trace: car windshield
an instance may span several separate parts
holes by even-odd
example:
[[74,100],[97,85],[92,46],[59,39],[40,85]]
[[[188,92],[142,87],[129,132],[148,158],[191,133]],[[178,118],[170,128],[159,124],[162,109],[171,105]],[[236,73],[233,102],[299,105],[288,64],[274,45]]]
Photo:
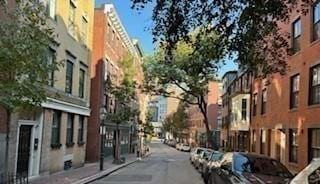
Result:
[[200,155],[204,150],[200,149],[197,149],[196,152],[196,154]]
[[261,157],[252,157],[244,155],[236,155],[234,159],[234,169],[237,171],[244,172],[261,174],[265,175],[269,175],[283,177],[289,178],[287,177],[292,177],[291,173],[278,161],[273,159]]
[[223,153],[217,152],[213,152],[213,154],[211,156],[210,160],[213,161],[218,161],[222,159]]
[[205,153],[204,151],[203,158],[207,158],[211,157],[211,153],[213,152],[207,151]]

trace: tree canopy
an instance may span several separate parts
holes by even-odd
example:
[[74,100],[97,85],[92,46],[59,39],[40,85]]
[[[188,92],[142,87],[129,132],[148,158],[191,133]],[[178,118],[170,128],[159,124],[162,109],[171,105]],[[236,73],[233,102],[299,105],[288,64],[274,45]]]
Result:
[[188,128],[187,121],[188,116],[187,115],[186,110],[187,104],[182,102],[180,102],[176,112],[175,112],[167,117],[163,123],[163,128],[165,132],[170,132],[172,133],[174,137],[182,138],[183,132]]
[[[284,73],[286,70],[286,59],[287,55],[290,50],[288,33],[280,29],[279,23],[288,21],[291,12],[295,10],[301,11],[304,13],[308,11],[309,4],[314,1],[308,0],[249,0],[245,1],[241,0],[190,0],[186,1],[182,0],[166,0],[162,1],[144,0],[132,0],[133,4],[133,8],[142,9],[148,3],[154,2],[155,5],[153,11],[152,19],[154,23],[152,29],[155,44],[157,43],[166,50],[166,54],[170,56],[181,40],[187,41],[191,41],[195,48],[201,54],[202,45],[201,41],[202,35],[207,35],[213,33],[219,36],[219,43],[215,48],[225,51],[221,53],[223,58],[232,57],[241,66],[256,71],[264,75],[270,74],[276,72]],[[200,28],[201,29],[195,42],[191,38],[192,32]]]
[[112,122],[117,124],[126,123],[130,121],[136,116],[140,113],[137,107],[136,100],[136,83],[134,79],[135,74],[133,57],[129,55],[129,56],[126,57],[120,62],[122,71],[123,73],[123,77],[120,83],[120,84],[115,83],[114,81],[108,80],[106,85],[107,87],[107,91],[115,98],[116,102],[115,107],[116,105],[116,108],[114,112],[108,113],[108,118]]
[[25,1],[16,1],[16,6],[12,8],[9,8],[7,3],[1,1],[0,11],[3,15],[0,24],[0,80],[0,105],[10,111],[20,107],[40,105],[44,101],[46,100],[46,92],[45,87],[48,83],[49,78],[49,74],[58,69],[58,62],[55,60],[48,63],[47,56],[49,47],[53,40],[53,31],[47,24],[47,17],[45,13],[45,7],[40,3],[36,3],[32,0],[27,0]]
[[[154,56],[147,57],[144,62],[143,67],[145,78],[144,86],[145,90],[155,95],[161,95],[167,97],[177,98],[183,102],[192,105],[196,105],[201,112],[204,118],[203,122],[204,122],[208,136],[208,141],[210,141],[209,137],[210,131],[207,113],[207,102],[206,97],[209,91],[208,86],[209,82],[216,80],[217,71],[220,66],[220,62],[223,51],[216,45],[219,45],[220,41],[219,37],[215,33],[204,35],[202,35],[201,30],[198,30],[193,33],[189,42],[184,41],[180,41],[172,52],[172,57],[168,58],[165,49],[161,47],[157,51]],[[171,90],[171,87],[177,88],[182,93],[176,93],[176,90]],[[198,48],[195,43],[195,42],[199,43]]]

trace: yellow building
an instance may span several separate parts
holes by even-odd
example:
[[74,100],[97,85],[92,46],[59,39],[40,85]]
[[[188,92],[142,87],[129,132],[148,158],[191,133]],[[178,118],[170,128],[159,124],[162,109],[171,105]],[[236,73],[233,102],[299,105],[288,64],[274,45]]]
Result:
[[[11,133],[9,152],[10,157],[9,161],[10,171],[16,173],[28,172],[30,177],[57,172],[66,169],[83,166],[85,159],[87,120],[90,113],[89,101],[90,97],[90,68],[92,44],[94,1],[89,0],[42,0],[45,5],[49,17],[48,23],[54,30],[55,40],[51,45],[48,53],[48,62],[55,60],[63,63],[59,70],[49,74],[51,80],[47,88],[47,91],[50,97],[42,104],[42,108],[34,112],[21,113],[17,114],[12,117]],[[29,154],[25,154],[28,150]]]

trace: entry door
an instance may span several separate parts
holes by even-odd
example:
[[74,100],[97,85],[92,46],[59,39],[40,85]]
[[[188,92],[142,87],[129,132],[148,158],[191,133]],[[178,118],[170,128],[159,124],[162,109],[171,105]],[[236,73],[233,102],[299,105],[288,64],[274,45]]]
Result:
[[29,160],[30,155],[31,139],[31,134],[32,126],[30,125],[22,125],[20,126],[19,139],[18,151],[17,170],[17,174],[21,175],[25,175],[28,176]]

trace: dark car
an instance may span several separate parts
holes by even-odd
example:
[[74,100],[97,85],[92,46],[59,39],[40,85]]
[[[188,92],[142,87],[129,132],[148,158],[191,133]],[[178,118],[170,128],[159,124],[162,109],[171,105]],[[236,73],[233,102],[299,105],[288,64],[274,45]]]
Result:
[[220,162],[223,156],[223,154],[222,152],[214,151],[210,156],[210,158],[204,162],[201,174],[202,174],[203,179],[206,184],[208,183],[208,178],[210,173],[209,172],[212,168],[217,167],[221,166],[220,165]]
[[277,160],[270,158],[266,156],[244,153],[233,152],[224,154],[222,159],[220,163],[220,167],[216,167],[211,169],[210,174],[208,181],[209,184],[233,184],[237,183],[254,184],[272,184],[274,183],[279,184],[283,184],[288,183],[293,176],[284,165]]

